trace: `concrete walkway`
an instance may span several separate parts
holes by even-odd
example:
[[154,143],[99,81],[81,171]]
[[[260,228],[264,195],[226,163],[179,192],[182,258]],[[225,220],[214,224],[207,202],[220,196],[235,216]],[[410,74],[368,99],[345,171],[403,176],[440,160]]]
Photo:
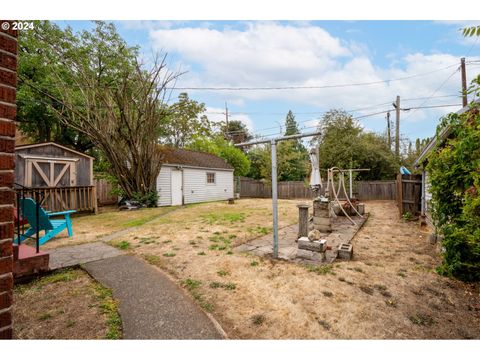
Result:
[[50,258],[50,269],[54,270],[70,266],[81,265],[88,273],[105,286],[112,289],[114,298],[119,301],[119,310],[123,325],[123,338],[128,339],[223,339],[224,333],[220,326],[194,303],[175,282],[171,280],[157,268],[146,263],[137,257],[130,255],[100,241],[91,243],[49,250]]
[[119,310],[123,323],[124,339],[223,339],[221,330],[190,298],[185,295],[181,289],[159,270],[132,255],[122,255],[82,265],[93,277],[107,287],[112,289],[114,298],[119,300]]
[[66,267],[73,266],[117,256],[122,255],[123,252],[113,247],[102,242],[95,242],[84,244],[64,247],[48,250],[50,257],[49,264],[50,270],[54,270]]

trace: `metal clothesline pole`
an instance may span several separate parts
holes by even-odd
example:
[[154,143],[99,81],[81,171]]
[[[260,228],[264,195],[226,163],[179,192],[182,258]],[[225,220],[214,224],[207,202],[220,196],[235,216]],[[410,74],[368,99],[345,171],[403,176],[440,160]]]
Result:
[[317,136],[321,134],[321,132],[310,132],[312,133],[301,134],[297,134],[270,139],[261,139],[243,143],[235,144],[236,147],[250,146],[253,145],[269,143],[271,144],[272,178],[272,206],[273,228],[273,257],[278,259],[278,202],[277,179],[277,159],[276,146],[277,142],[281,141],[297,139],[307,137]]

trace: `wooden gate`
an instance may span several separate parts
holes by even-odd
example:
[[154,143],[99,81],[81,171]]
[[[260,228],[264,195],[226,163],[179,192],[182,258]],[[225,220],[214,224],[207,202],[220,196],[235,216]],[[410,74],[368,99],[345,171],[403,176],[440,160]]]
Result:
[[[24,184],[30,188],[61,188],[76,186],[76,159],[65,159],[67,158],[57,159],[27,158],[25,163],[26,167]],[[60,202],[64,208],[68,208],[65,198],[57,191],[45,192],[45,203],[53,203]],[[70,193],[72,198],[68,200],[73,202],[74,193]]]
[[421,199],[422,175],[404,175],[398,174],[396,184],[396,198],[400,216],[408,212],[413,215],[417,215],[421,210]]

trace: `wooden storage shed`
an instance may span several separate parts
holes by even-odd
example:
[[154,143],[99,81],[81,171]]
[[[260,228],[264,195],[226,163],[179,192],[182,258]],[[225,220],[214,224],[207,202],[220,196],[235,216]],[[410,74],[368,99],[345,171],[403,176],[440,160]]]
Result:
[[82,211],[96,211],[97,205],[93,174],[93,162],[94,158],[90,156],[56,143],[50,142],[17,146],[15,150],[15,182],[17,188],[25,187],[24,191],[28,192],[28,189],[34,189],[44,194],[44,201],[42,206],[51,211],[73,210]]

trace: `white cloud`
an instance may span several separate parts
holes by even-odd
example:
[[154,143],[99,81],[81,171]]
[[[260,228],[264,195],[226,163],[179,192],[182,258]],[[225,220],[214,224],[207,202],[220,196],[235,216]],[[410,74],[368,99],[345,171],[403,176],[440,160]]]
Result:
[[[374,65],[368,47],[364,44],[351,42],[333,36],[323,29],[306,23],[301,26],[285,25],[273,22],[247,22],[242,30],[230,28],[219,29],[190,27],[150,30],[152,47],[176,53],[184,64],[189,64],[190,72],[179,80],[177,86],[239,87],[302,86],[312,86],[371,82],[408,77],[459,64],[459,57],[445,53],[411,53],[394,59],[389,66],[379,67]],[[460,90],[460,73],[454,73],[456,65],[429,75],[367,86],[346,87],[312,90],[250,91],[221,92],[222,99],[241,104],[252,100],[287,101],[298,104],[298,108],[307,105],[323,110],[333,108],[356,109],[394,100],[397,95],[401,95],[402,99],[457,94]],[[417,110],[411,115],[404,114],[407,121],[420,121],[435,118],[456,108]],[[460,99],[429,100],[427,105],[449,102],[458,104]],[[423,104],[424,99],[412,102],[402,102],[402,106],[417,106]],[[252,130],[253,126],[252,119],[246,115],[242,119]],[[359,110],[356,115],[368,114],[380,109]],[[468,74],[469,80],[474,74]],[[379,115],[380,120],[385,115]]]

